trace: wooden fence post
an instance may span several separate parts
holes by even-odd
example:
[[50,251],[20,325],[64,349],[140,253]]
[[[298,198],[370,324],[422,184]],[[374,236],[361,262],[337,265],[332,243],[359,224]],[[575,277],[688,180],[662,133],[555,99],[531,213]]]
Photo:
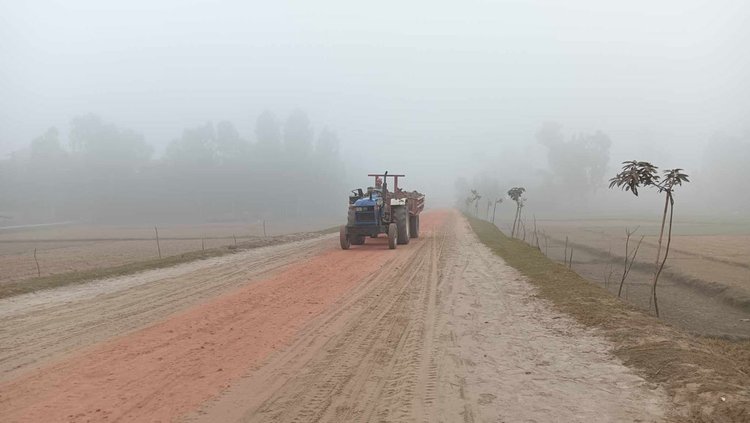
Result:
[[568,264],[569,269],[572,269],[572,265],[573,251],[573,247],[571,246],[570,256],[569,261],[569,266]]
[[159,258],[160,260],[162,257],[160,248],[160,244],[158,230],[156,226],[154,227],[155,231],[157,247]]
[[38,277],[42,276],[41,275],[40,268],[37,257],[37,248],[35,248],[34,251],[34,258],[36,265],[38,273]]

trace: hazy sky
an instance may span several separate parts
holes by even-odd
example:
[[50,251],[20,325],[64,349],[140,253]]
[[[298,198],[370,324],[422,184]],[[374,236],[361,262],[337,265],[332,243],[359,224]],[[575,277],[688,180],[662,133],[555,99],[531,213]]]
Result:
[[569,132],[603,130],[614,140],[612,159],[616,162],[640,153],[695,164],[708,137],[717,130],[738,134],[750,126],[750,2],[745,0],[603,1],[599,0],[418,2],[226,1],[22,1],[0,0],[0,156],[21,148],[51,125],[66,134],[71,117],[92,112],[113,123],[142,132],[158,152],[186,126],[227,119],[235,123],[246,138],[251,139],[255,117],[266,108],[283,116],[296,107],[307,111],[317,130],[326,125],[340,134],[343,154],[365,172],[385,169],[408,172],[417,181],[427,177],[448,183],[478,160],[486,167],[507,148],[532,143],[534,132],[543,121],[559,121]]

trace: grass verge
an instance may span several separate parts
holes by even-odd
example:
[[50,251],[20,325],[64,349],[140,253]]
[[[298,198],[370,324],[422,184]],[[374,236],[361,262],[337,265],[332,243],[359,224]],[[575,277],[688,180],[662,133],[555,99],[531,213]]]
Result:
[[537,289],[538,296],[549,301],[557,309],[571,316],[583,325],[597,329],[614,343],[614,354],[646,380],[663,386],[671,398],[674,408],[670,420],[683,422],[750,422],[750,341],[734,341],[696,336],[681,331],[662,322],[621,301],[602,288],[589,282],[564,266],[549,259],[538,250],[521,241],[506,237],[499,229],[489,222],[467,217],[472,228],[482,242],[525,276]]
[[22,294],[34,292],[39,290],[79,284],[94,280],[127,275],[143,271],[168,267],[187,262],[230,254],[238,251],[285,243],[337,232],[339,227],[334,227],[315,232],[294,234],[259,238],[248,241],[241,242],[236,245],[226,246],[198,251],[194,251],[172,256],[130,263],[124,265],[80,271],[69,272],[21,280],[0,285],[0,299]]

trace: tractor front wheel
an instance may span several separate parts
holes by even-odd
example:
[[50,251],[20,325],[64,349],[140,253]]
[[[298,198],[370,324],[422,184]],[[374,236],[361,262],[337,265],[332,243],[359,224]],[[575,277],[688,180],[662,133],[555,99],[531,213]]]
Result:
[[395,249],[397,244],[398,237],[397,226],[395,223],[390,223],[388,227],[388,245],[389,249]]
[[340,245],[343,250],[347,250],[349,249],[351,244],[350,242],[346,225],[342,225],[340,228]]

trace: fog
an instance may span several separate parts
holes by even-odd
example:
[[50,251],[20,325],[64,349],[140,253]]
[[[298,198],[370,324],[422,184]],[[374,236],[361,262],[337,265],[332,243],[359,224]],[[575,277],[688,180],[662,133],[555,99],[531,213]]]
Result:
[[69,1],[0,2],[0,215],[11,217],[0,224],[72,220],[96,221],[253,219],[281,213],[287,218],[344,214],[347,190],[368,184],[366,173],[385,170],[407,174],[403,184],[426,193],[430,207],[459,205],[472,187],[491,198],[514,186],[526,186],[528,207],[541,215],[618,214],[649,209],[655,195],[641,202],[605,187],[623,160],[650,160],[662,168],[683,167],[693,181],[677,197],[687,205],[682,214],[718,213],[746,217],[748,173],[743,168],[750,159],[750,3],[741,0],[601,2],[595,0],[463,2],[329,2],[151,1],[105,2],[75,0]]

